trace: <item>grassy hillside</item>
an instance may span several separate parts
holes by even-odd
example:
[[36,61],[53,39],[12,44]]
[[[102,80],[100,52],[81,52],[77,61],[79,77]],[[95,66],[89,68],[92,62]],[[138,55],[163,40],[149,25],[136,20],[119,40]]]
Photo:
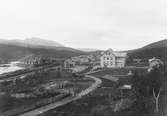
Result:
[[11,45],[0,44],[0,59],[3,60],[9,60],[7,61],[17,60],[22,58],[28,55],[34,54],[37,55],[58,58],[66,58],[79,55],[84,54],[85,54],[85,52],[81,52],[81,51],[69,48],[70,49],[66,48],[62,48],[64,47],[60,48],[60,47],[57,49],[53,48],[55,49],[38,48],[23,47],[19,46]]
[[138,58],[142,59],[143,62],[148,62],[148,59],[155,57],[160,59],[164,62],[167,62],[167,40],[163,40],[161,41],[157,41],[159,42],[152,43],[139,49],[135,49],[135,50],[128,51],[128,56],[127,63],[129,64],[134,60],[132,59]]
[[156,48],[167,47],[167,39],[163,39],[165,40],[161,40],[150,44],[143,47],[142,49],[147,49]]

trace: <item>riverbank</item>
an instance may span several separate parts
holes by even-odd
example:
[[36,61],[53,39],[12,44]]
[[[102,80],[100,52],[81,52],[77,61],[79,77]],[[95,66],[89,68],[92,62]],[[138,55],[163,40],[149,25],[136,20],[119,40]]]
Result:
[[8,63],[10,64],[4,64],[0,66],[0,74],[2,74],[12,72],[23,69],[24,68],[19,66],[16,64],[20,62],[17,61],[13,61],[13,62]]

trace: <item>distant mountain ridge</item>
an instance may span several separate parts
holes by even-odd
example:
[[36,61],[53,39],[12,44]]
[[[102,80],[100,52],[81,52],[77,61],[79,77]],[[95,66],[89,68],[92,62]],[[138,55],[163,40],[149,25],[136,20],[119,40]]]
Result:
[[12,40],[8,40],[0,39],[0,43],[3,44],[14,45],[26,47],[34,47],[39,48],[37,47],[42,48],[40,47],[48,48],[53,47],[51,48],[58,47],[63,47],[65,46],[55,41],[47,40],[39,38],[34,37],[32,38],[27,38],[24,40],[17,40],[19,39]]
[[0,61],[9,61],[18,60],[30,55],[40,56],[44,57],[57,58],[67,58],[75,56],[82,55],[83,55],[87,53],[76,49],[75,49],[68,47],[64,47],[63,45],[56,42],[41,39],[37,38],[33,39],[34,38],[29,39],[31,38],[24,40],[6,40],[0,39]]
[[32,45],[37,46],[45,46],[58,47],[63,47],[65,46],[55,41],[42,39],[40,38],[32,37],[34,38],[28,38],[24,40],[23,41],[24,44]]
[[19,46],[23,47],[34,48],[40,48],[51,49],[60,50],[64,51],[63,50],[67,51],[80,52],[84,52],[77,49],[74,49],[69,47],[65,47],[65,46],[55,41],[38,38],[34,37],[32,38],[28,38],[24,40],[20,40],[16,39],[14,40],[10,40],[0,39],[0,44],[9,45]]

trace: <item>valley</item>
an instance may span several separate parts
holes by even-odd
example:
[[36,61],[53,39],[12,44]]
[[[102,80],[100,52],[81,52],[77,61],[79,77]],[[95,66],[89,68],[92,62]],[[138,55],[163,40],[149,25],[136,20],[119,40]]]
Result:
[[[13,65],[17,68],[11,67],[11,70],[5,71],[0,74],[0,99],[1,103],[0,108],[0,114],[3,116],[14,116],[18,115],[23,116],[55,116],[53,115],[62,116],[100,116],[102,115],[107,116],[112,114],[114,116],[138,116],[138,112],[137,107],[141,107],[142,104],[138,104],[136,95],[141,94],[140,91],[135,90],[138,94],[134,93],[133,83],[133,78],[137,78],[136,73],[140,78],[137,83],[142,83],[143,87],[135,85],[140,89],[144,87],[148,88],[153,85],[148,84],[144,84],[150,77],[150,70],[154,70],[155,67],[161,67],[162,69],[163,77],[166,75],[166,45],[161,46],[161,41],[139,49],[127,51],[113,51],[112,49],[105,51],[94,51],[88,52],[62,46],[48,46],[46,42],[36,45],[29,42],[27,46],[14,43],[12,44],[0,43],[0,56],[2,68],[6,69]],[[142,115],[150,116],[150,112],[155,115],[158,115],[153,112],[151,112],[153,105],[144,101],[142,101],[144,104],[151,105],[147,110],[143,108],[142,110],[146,110]],[[148,92],[145,88],[147,94],[142,100],[148,99],[150,100],[151,95]],[[165,112],[163,108],[165,105],[160,101],[160,111]],[[17,60],[17,65],[5,64]],[[165,99],[162,95],[160,98]],[[160,112],[159,115],[163,115]],[[166,42],[164,39],[163,43]],[[125,54],[127,52],[127,57]]]

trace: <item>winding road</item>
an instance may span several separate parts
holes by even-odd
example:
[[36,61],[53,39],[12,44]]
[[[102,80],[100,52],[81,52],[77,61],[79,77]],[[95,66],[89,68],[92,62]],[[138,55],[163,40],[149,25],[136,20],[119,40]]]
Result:
[[89,75],[86,75],[86,77],[90,78],[96,81],[91,85],[91,86],[84,90],[79,93],[73,97],[69,97],[57,102],[41,107],[31,111],[25,113],[20,115],[21,116],[36,116],[41,114],[52,109],[54,109],[60,106],[62,106],[69,103],[73,101],[75,101],[82,98],[84,96],[88,94],[97,88],[102,82],[100,79]]

